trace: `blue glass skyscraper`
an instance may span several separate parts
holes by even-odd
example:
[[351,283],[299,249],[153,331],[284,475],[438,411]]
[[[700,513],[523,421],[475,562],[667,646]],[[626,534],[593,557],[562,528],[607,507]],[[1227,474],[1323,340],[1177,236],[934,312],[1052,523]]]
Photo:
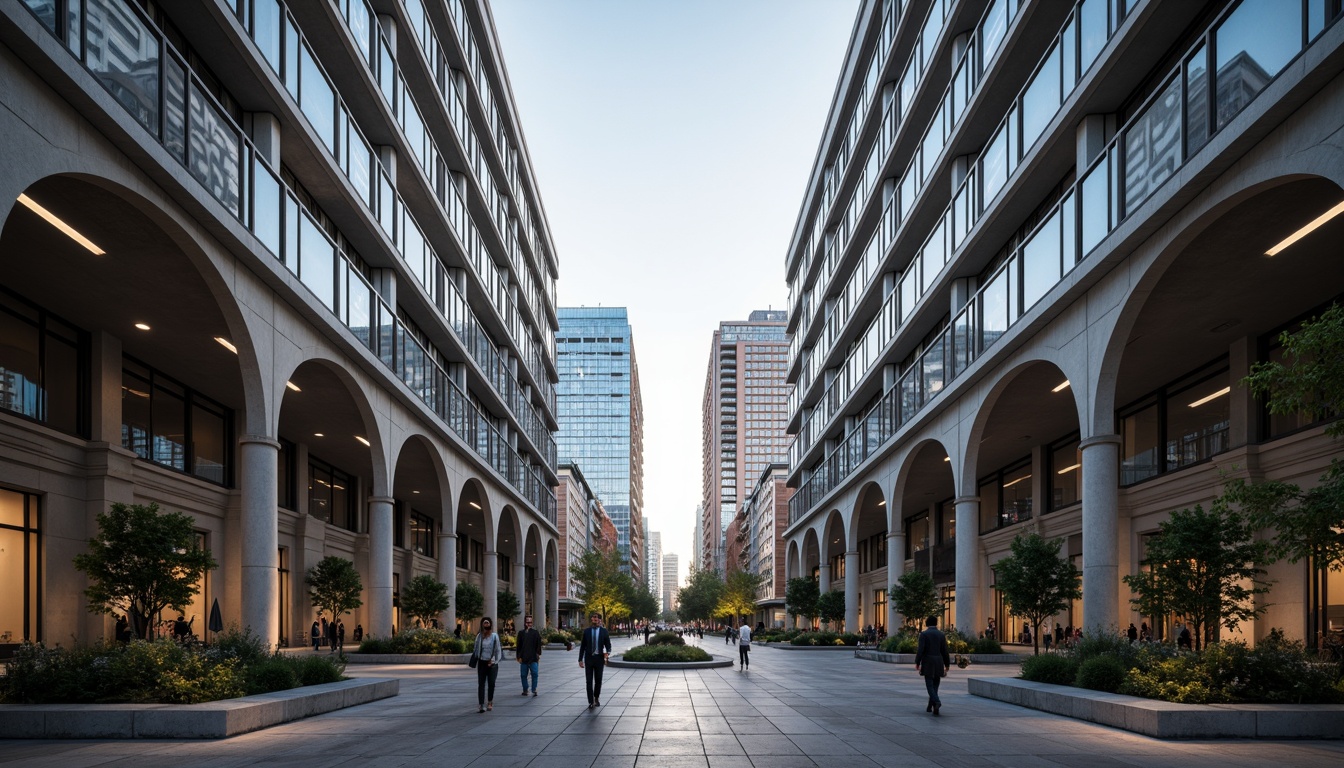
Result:
[[559,327],[556,340],[558,375],[557,401],[559,424],[557,447],[559,462],[578,465],[618,530],[618,545],[627,570],[638,580],[643,572],[642,491],[642,408],[636,363],[627,311],[624,307],[563,307],[558,310]]

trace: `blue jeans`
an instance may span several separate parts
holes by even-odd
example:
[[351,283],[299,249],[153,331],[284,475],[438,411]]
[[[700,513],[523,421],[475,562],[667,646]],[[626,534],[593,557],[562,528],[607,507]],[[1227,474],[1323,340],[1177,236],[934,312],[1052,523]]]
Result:
[[930,702],[940,706],[941,702],[938,693],[939,686],[942,678],[939,675],[925,676],[926,687]]
[[530,672],[531,680],[531,690],[535,693],[537,686],[537,681],[539,670],[539,662],[521,662],[519,663],[522,686],[524,694],[528,691],[528,677]]

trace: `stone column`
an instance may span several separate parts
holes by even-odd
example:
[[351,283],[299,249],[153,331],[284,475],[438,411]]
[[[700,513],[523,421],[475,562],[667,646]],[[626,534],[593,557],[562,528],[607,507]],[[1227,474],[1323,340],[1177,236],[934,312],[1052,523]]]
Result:
[[533,589],[534,595],[533,599],[534,603],[533,608],[534,626],[540,628],[547,625],[549,614],[548,593],[548,585],[544,572],[539,569],[538,574],[534,579]]
[[498,593],[498,558],[495,550],[485,551],[483,579],[483,617],[490,617],[495,624],[496,632],[500,625],[499,618],[496,614],[498,607],[497,597]]
[[526,567],[521,561],[515,561],[510,585],[511,589],[517,596],[519,605],[517,614],[513,617],[515,628],[521,628],[527,610],[526,601]]
[[1083,491],[1082,515],[1083,537],[1083,632],[1098,634],[1107,631],[1119,621],[1118,504],[1118,483],[1120,435],[1091,436],[1081,442]]
[[823,594],[829,592],[831,583],[830,568],[829,562],[824,562],[819,564],[819,572],[818,576],[819,586],[819,594]]
[[845,625],[844,630],[848,632],[857,632],[859,628],[859,609],[861,596],[858,583],[859,572],[859,554],[857,550],[845,552]]
[[456,592],[457,576],[456,549],[457,537],[454,532],[441,532],[438,536],[439,555],[438,566],[438,580],[446,585],[449,602],[449,607],[440,617],[441,625],[447,632],[452,632],[456,625]]
[[[887,535],[887,586],[896,584],[904,574],[905,558],[905,535],[903,528],[899,531],[889,531]],[[894,632],[901,624],[903,619],[895,609],[893,597],[889,592],[887,598],[887,604],[886,629],[889,634]]]
[[559,577],[548,579],[548,595],[547,602],[548,614],[547,612],[549,626],[553,628],[559,628]]
[[981,583],[978,525],[979,521],[979,497],[960,497],[955,500],[956,513],[955,582],[955,626],[965,632],[973,635],[980,622],[980,597],[984,587]]
[[368,498],[369,538],[369,583],[367,587],[369,619],[368,633],[373,636],[386,638],[392,635],[394,621],[393,610],[393,564],[392,560],[393,538],[393,498],[373,496]]
[[269,437],[256,435],[245,435],[240,439],[242,552],[241,557],[241,615],[243,628],[249,628],[270,647],[278,641],[278,527],[277,494],[279,442]]

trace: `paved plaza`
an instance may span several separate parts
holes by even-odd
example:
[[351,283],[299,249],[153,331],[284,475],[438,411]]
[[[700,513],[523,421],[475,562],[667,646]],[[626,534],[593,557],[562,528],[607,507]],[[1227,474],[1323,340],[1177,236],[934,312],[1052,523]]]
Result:
[[[943,685],[943,717],[926,715],[923,684],[910,667],[859,660],[845,653],[753,648],[751,669],[658,672],[607,669],[602,708],[589,712],[575,652],[547,651],[543,658],[539,697],[521,697],[515,663],[507,659],[500,673],[493,713],[476,713],[475,671],[462,667],[350,665],[351,676],[400,676],[402,693],[397,697],[224,740],[204,741],[0,741],[0,764],[68,768],[117,765],[207,768],[230,766],[353,766],[375,768],[409,765],[484,768],[669,768],[723,766],[737,768],[908,766],[1021,766],[1028,768],[1115,766],[1232,768],[1270,766],[1338,766],[1344,763],[1344,742],[1163,741],[967,695],[966,677],[1014,674],[1015,667],[980,666],[954,671]],[[704,638],[710,652],[727,655],[722,639]],[[616,640],[617,653],[633,641]]]

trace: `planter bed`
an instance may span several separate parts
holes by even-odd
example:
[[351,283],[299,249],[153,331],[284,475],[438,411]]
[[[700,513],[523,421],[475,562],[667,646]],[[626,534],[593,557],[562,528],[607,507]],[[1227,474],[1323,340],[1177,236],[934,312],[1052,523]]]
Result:
[[626,662],[620,655],[607,661],[608,666],[616,668],[650,670],[689,670],[731,667],[736,663],[731,659],[715,655],[710,661],[684,662]]
[[466,665],[471,655],[471,652],[460,654],[378,654],[353,652],[345,655],[346,662],[350,664],[422,664],[445,665]]
[[102,739],[167,738],[194,739],[222,738],[398,695],[399,680],[364,678],[199,704],[76,704],[0,705],[0,738],[27,739]]
[[1182,704],[1009,678],[968,678],[968,691],[974,695],[1110,726],[1159,738],[1172,739],[1238,738],[1273,739],[1344,739],[1344,705],[1242,704]]
[[803,645],[793,645],[787,642],[773,642],[762,644],[768,648],[774,648],[786,650],[808,650],[831,651],[847,651],[852,652],[856,650],[857,646],[851,645],[821,645],[817,646]]
[[[854,652],[857,658],[876,661],[884,663],[907,664],[914,664],[915,654],[911,653],[905,654],[889,653],[866,649],[861,649]],[[972,664],[1000,664],[1019,663],[1029,656],[1009,653],[1001,654],[960,654],[969,659]]]

